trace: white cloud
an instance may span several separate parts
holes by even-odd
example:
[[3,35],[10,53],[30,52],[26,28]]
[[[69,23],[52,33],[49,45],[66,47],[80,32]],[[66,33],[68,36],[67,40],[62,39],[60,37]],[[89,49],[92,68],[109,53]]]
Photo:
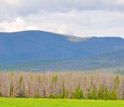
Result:
[[123,5],[124,7],[124,0],[117,0],[116,3],[118,5]]
[[69,26],[65,24],[61,24],[57,29],[57,33],[64,34],[72,34],[71,27],[69,27]]
[[53,12],[57,11],[58,13],[58,11],[63,12],[67,12],[73,9],[79,10],[83,11],[81,10],[88,10],[92,9],[97,10],[95,9],[99,10],[103,9],[108,10],[119,10],[123,11],[124,7],[124,0],[2,0],[4,4],[6,4],[11,7],[18,13],[23,15],[30,14],[34,12],[34,13],[38,11],[48,11]]
[[0,31],[3,32],[9,32],[27,30],[43,30],[58,33],[66,34],[70,35],[83,36],[119,36],[124,37],[123,28],[124,30],[124,11],[123,13],[124,7],[124,0],[0,0],[1,9],[0,10]]

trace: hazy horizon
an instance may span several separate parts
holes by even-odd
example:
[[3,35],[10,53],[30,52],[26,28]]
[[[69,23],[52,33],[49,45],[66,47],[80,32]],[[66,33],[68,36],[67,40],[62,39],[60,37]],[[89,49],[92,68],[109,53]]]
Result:
[[[83,37],[76,35],[71,35],[59,33],[47,31],[39,30],[21,30],[23,31],[19,30],[21,31],[17,31],[7,32],[0,32],[1,33],[16,33],[30,31],[36,31],[45,32],[59,34],[59,35],[72,36],[82,38],[87,38],[100,37],[100,38],[105,37],[109,37],[107,38],[112,37],[118,37],[120,36],[110,36],[112,35],[106,36],[95,36],[95,35],[87,37],[85,36],[81,36]],[[120,38],[124,39],[124,37],[120,37]]]

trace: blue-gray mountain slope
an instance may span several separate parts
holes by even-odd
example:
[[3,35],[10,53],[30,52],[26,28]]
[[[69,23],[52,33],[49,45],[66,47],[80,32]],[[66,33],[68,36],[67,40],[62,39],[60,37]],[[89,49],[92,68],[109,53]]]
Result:
[[49,59],[72,59],[85,58],[87,57],[100,55],[117,51],[123,50],[124,48],[124,39],[116,37],[106,37],[98,38],[100,37],[84,38],[80,38],[71,36],[67,36],[53,33],[40,31],[21,31],[23,32],[7,33],[0,33],[0,64],[8,64],[32,61],[38,60]]

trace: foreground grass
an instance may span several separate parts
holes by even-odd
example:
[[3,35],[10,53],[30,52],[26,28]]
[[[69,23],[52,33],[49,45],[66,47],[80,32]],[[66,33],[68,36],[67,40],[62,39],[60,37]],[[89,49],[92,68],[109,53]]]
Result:
[[124,107],[124,101],[111,101],[95,100],[81,100],[65,99],[30,99],[26,98],[28,99],[24,98],[0,98],[0,107]]

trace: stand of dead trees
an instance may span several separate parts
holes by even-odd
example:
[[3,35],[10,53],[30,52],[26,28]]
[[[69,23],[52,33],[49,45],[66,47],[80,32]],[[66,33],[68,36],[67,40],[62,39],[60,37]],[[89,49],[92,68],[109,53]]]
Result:
[[21,73],[16,72],[12,73],[6,72],[7,73],[1,72],[0,75],[0,97],[15,97],[34,98],[63,98],[82,99],[97,99],[101,100],[102,99],[107,100],[111,100],[124,99],[124,76],[118,76],[110,74],[102,74],[86,75],[82,73],[55,73],[51,72],[47,73],[33,73],[19,72]]

